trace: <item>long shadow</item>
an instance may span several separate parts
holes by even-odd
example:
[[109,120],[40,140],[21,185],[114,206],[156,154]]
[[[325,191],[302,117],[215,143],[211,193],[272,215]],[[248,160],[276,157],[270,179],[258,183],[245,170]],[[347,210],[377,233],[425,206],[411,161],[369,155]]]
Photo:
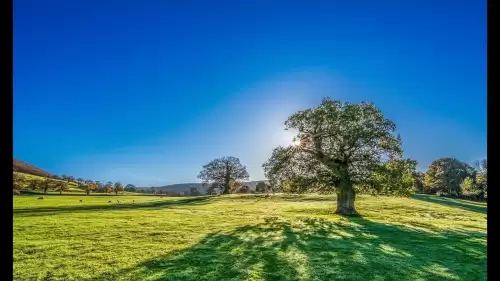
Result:
[[133,267],[107,273],[93,279],[94,281],[107,280],[167,280],[204,281],[245,280],[339,280],[486,280],[486,255],[485,234],[478,232],[429,232],[375,222],[359,217],[336,222],[323,219],[308,219],[290,222],[269,219],[266,223],[241,227],[225,233],[214,233],[207,236],[194,246],[145,261]]
[[486,214],[487,212],[487,206],[483,206],[471,203],[456,200],[452,198],[438,197],[439,196],[430,195],[414,194],[411,198],[427,202],[435,203],[450,207],[455,207],[466,210],[471,211],[478,213]]
[[67,213],[96,211],[109,210],[119,210],[142,209],[158,209],[165,208],[188,205],[198,205],[207,203],[213,198],[206,196],[198,196],[200,197],[195,197],[177,200],[158,201],[135,203],[122,203],[118,204],[114,202],[106,205],[81,205],[67,206],[43,208],[31,208],[13,209],[13,213],[16,215],[21,215],[23,214],[32,216],[35,215],[45,215],[48,213]]

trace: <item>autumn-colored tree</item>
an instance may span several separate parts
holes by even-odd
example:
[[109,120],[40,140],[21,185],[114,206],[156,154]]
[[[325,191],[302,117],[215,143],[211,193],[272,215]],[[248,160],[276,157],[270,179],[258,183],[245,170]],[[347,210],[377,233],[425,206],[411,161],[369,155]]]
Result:
[[109,181],[103,186],[104,192],[105,193],[107,194],[111,192],[113,187],[113,183],[110,181]]
[[55,183],[54,181],[53,187],[55,191],[59,191],[61,195],[63,193],[61,192],[67,191],[69,188],[69,186],[67,182],[63,181],[56,181]]

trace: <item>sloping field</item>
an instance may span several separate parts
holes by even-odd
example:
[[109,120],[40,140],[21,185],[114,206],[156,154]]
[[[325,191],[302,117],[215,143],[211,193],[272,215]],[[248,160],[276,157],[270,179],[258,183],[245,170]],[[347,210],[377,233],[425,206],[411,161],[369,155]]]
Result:
[[430,196],[416,196],[412,198],[397,198],[358,196],[356,203],[362,217],[344,218],[333,214],[335,202],[331,196],[276,196],[267,198],[251,195],[231,195],[215,197],[163,198],[146,196],[50,196],[38,201],[35,196],[14,196],[14,280],[204,280],[374,280],[486,280],[486,205]]

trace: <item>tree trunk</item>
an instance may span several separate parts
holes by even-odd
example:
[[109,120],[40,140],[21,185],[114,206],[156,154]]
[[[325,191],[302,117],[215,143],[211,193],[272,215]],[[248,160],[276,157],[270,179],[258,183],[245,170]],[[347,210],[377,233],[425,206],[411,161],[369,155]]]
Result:
[[358,215],[354,205],[355,199],[355,192],[351,183],[343,183],[345,184],[341,184],[341,186],[338,192],[337,193],[337,207],[335,213],[338,214],[348,216],[354,216]]
[[227,163],[226,165],[226,171],[225,178],[224,189],[223,194],[229,194],[230,177],[229,169],[229,165]]
[[62,195],[62,191],[60,191],[60,195]]

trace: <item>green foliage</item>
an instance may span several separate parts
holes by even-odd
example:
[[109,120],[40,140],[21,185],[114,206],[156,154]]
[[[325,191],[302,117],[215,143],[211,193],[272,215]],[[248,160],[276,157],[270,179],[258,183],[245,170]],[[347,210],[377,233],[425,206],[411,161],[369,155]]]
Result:
[[[373,103],[355,103],[343,102],[325,98],[318,107],[297,112],[288,118],[285,123],[285,130],[293,130],[297,132],[294,143],[286,147],[277,147],[270,158],[263,166],[266,175],[272,186],[279,186],[283,191],[300,193],[304,192],[337,193],[346,195],[341,197],[341,201],[348,200],[343,211],[354,214],[354,185],[364,186],[364,188],[372,188],[373,172],[380,172],[380,167],[384,165],[385,159],[398,159],[402,156],[401,139],[394,134],[396,126],[393,122],[385,118],[381,111],[375,107]],[[391,185],[386,188],[405,189],[407,186]],[[373,188],[372,192],[376,192],[380,189]],[[396,190],[390,193],[400,192]]]
[[264,193],[268,191],[268,187],[266,183],[262,181],[261,181],[256,184],[256,192],[263,193]]
[[425,177],[425,173],[419,171],[415,171],[413,175],[414,182],[414,186],[413,187],[415,192],[420,193],[424,193],[425,191],[424,181]]
[[26,179],[20,175],[16,173],[13,173],[13,188],[14,190],[18,190],[22,189],[25,185],[26,183]]
[[461,191],[462,193],[467,194],[473,194],[478,192],[479,190],[471,177],[468,177],[464,179],[460,185]]
[[440,158],[431,163],[425,175],[424,185],[427,191],[432,193],[436,193],[438,192],[443,195],[454,195],[456,196],[461,194],[460,185],[466,177],[475,178],[475,170],[469,165],[454,158]]
[[68,183],[63,181],[54,181],[56,182],[52,182],[51,185],[54,190],[60,192],[61,195],[63,193],[61,192],[67,191],[69,188]]
[[487,192],[487,159],[482,159],[484,160],[478,161],[475,163],[475,167],[477,171],[476,180],[476,184],[478,189],[485,193]]
[[123,192],[124,191],[124,187],[123,186],[120,182],[116,182],[114,185],[113,191],[114,191],[117,196],[119,192]]
[[38,179],[32,179],[28,181],[27,189],[34,190],[41,189],[42,185],[42,180]]
[[113,188],[113,183],[110,181],[108,181],[103,187],[103,192],[107,194],[111,192]]
[[371,174],[371,181],[364,185],[360,185],[360,189],[375,194],[379,194],[399,196],[409,196],[413,190],[415,182],[414,174],[416,173],[416,167],[418,162],[416,160],[408,159],[391,159],[382,165]]
[[209,163],[203,166],[202,170],[197,177],[202,180],[204,187],[207,187],[211,184],[216,183],[220,184],[224,186],[223,193],[228,194],[231,188],[231,182],[236,182],[242,180],[247,180],[249,177],[246,167],[241,164],[239,159],[231,156],[227,157],[218,158],[213,160]]
[[124,189],[125,191],[130,192],[137,192],[137,189],[135,185],[131,184],[127,184]]

